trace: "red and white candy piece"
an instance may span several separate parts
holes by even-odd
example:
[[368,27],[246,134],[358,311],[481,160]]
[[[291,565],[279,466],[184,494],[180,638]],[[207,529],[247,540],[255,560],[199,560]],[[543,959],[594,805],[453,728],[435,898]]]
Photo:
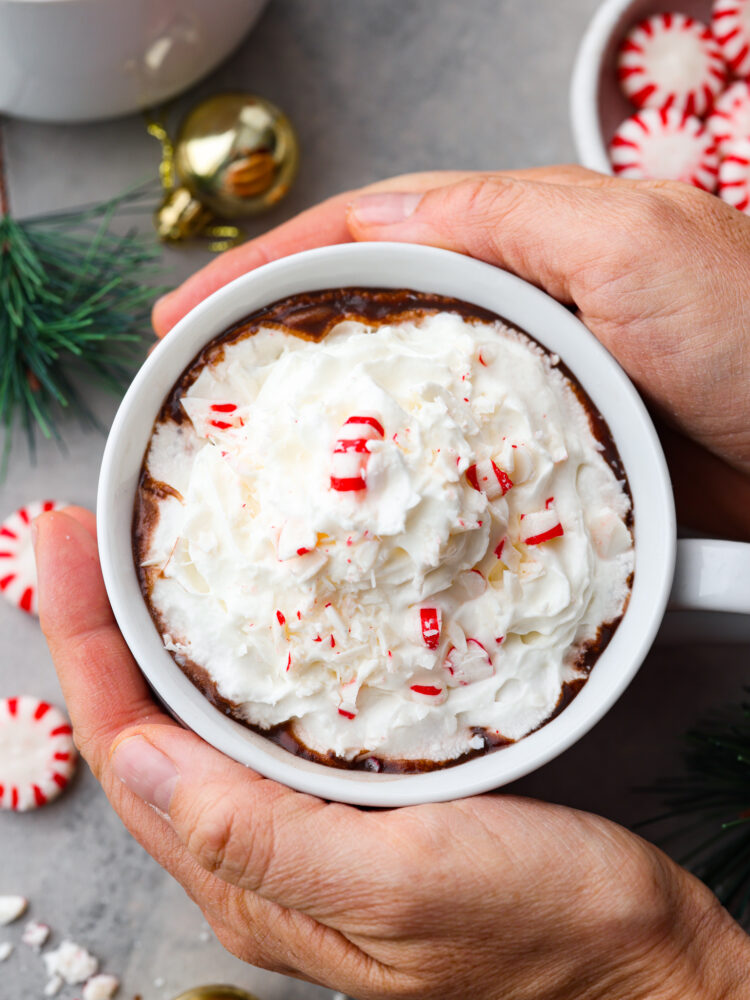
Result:
[[420,629],[422,638],[425,644],[429,649],[434,650],[438,648],[440,640],[442,621],[441,609],[434,607],[423,607],[419,609]]
[[34,519],[44,512],[61,508],[68,505],[58,501],[47,500],[31,502],[7,517],[0,525],[0,592],[6,599],[26,612],[34,615],[38,614],[37,595],[37,575],[31,535],[31,525]]
[[750,3],[746,0],[714,0],[711,25],[713,32],[723,57],[730,70],[736,75],[742,77],[750,75]]
[[37,808],[56,798],[66,786],[75,768],[77,758],[70,725],[64,715],[55,707],[29,695],[0,699],[0,808],[21,811]]
[[199,436],[206,439],[220,440],[231,432],[236,431],[244,426],[244,417],[246,410],[229,401],[205,399],[193,396],[182,396],[181,404]]
[[750,138],[734,141],[728,146],[720,167],[719,178],[719,195],[722,200],[746,214],[750,214]]
[[707,113],[726,84],[727,73],[719,46],[707,25],[681,13],[665,12],[656,15],[636,25],[627,35],[620,48],[618,59],[618,75],[623,93],[639,108],[673,108],[700,116]]
[[25,926],[21,937],[22,943],[31,948],[39,953],[49,937],[50,933],[50,927],[43,923],[36,921],[29,921]]
[[340,689],[340,700],[338,708],[338,714],[349,720],[355,719],[357,715],[357,706],[356,702],[361,684],[355,679],[347,682],[342,682]]
[[447,699],[447,691],[444,687],[431,681],[420,682],[410,685],[410,690],[412,699],[418,702],[435,705],[441,704]]
[[610,156],[614,173],[619,176],[632,179],[659,178],[685,182],[710,192],[715,190],[718,176],[719,158],[713,138],[697,117],[671,109],[645,109],[623,122],[616,131],[610,146]]
[[707,121],[707,127],[717,146],[720,155],[724,154],[728,145],[737,140],[750,137],[750,81],[742,80],[734,83],[717,101],[713,111]]
[[527,545],[538,545],[552,540],[563,535],[564,531],[554,503],[554,498],[550,497],[547,501],[543,510],[521,515],[521,531],[522,541]]
[[472,487],[477,491],[484,492],[489,500],[493,500],[503,496],[513,487],[513,483],[508,475],[492,459],[487,459],[470,466],[466,471],[466,477]]
[[99,964],[97,959],[81,946],[69,940],[63,940],[56,950],[45,952],[42,957],[49,977],[59,977],[65,984],[74,985],[86,982],[97,973]]
[[478,640],[474,638],[466,638],[466,648],[462,651],[452,646],[446,655],[444,666],[450,677],[448,684],[453,687],[458,685],[463,686],[491,677],[494,673],[494,667],[490,656],[485,646]]
[[369,442],[373,440],[382,440],[385,435],[384,428],[378,419],[373,416],[353,415],[346,420],[340,431],[334,447],[330,481],[330,489],[340,492],[358,492],[366,489],[366,467],[369,456]]

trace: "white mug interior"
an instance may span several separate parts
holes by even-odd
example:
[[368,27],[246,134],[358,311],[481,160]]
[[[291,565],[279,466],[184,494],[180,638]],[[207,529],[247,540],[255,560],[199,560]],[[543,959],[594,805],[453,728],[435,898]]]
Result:
[[[360,243],[308,251],[276,261],[233,281],[193,309],[156,348],[133,380],[113,422],[102,463],[97,504],[100,554],[105,583],[117,622],[137,662],[158,696],[185,725],[223,752],[268,777],[323,798],[370,806],[394,806],[446,800],[491,790],[523,776],[560,754],[589,730],[617,700],[636,673],[652,643],[665,610],[674,573],[676,531],[673,496],[661,445],[642,401],[617,363],[572,313],[537,288],[490,265],[443,250],[406,244]],[[505,317],[563,359],[606,419],[628,475],[634,505],[635,569],[632,593],[623,619],[578,696],[552,721],[516,743],[454,766],[419,774],[385,774],[334,768],[300,758],[223,714],[191,683],[164,647],[141,593],[133,558],[132,535],[133,506],[142,461],[160,406],[180,375],[207,342],[254,311],[288,295],[345,286],[404,288],[460,298]]]

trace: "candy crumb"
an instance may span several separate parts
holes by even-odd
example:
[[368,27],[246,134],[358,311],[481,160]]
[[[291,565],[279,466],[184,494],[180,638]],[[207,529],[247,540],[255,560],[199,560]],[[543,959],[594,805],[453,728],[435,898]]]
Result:
[[50,978],[43,991],[44,997],[55,997],[59,992],[63,985],[63,978],[56,974]]
[[0,897],[0,925],[6,925],[16,920],[26,911],[28,904],[28,900],[24,897],[16,895],[4,895]]
[[98,969],[98,960],[85,949],[72,941],[64,940],[56,950],[47,952],[42,956],[49,977],[61,976],[66,984],[73,985],[82,983],[95,975]]
[[50,934],[50,930],[49,926],[43,923],[35,921],[29,921],[24,928],[21,939],[24,944],[36,951],[40,951],[42,947],[46,942]]
[[92,977],[88,980],[83,988],[82,995],[82,1000],[111,1000],[119,988],[120,982],[115,976],[108,974],[99,974]]
[[14,945],[10,942],[4,941],[0,943],[0,962],[3,962],[8,959],[14,950]]

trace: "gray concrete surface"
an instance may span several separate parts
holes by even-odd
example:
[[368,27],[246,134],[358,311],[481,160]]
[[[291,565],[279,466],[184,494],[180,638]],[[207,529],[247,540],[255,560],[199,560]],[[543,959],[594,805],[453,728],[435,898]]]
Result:
[[[226,65],[178,103],[175,117],[199,97],[230,88],[252,89],[279,103],[296,123],[302,141],[302,170],[292,195],[276,211],[250,228],[257,232],[328,195],[389,174],[433,167],[488,168],[540,164],[574,158],[567,116],[567,85],[576,47],[597,0],[468,0],[273,0],[258,27]],[[123,982],[121,997],[165,1000],[198,983],[228,981],[255,991],[262,1000],[331,996],[327,991],[247,967],[227,954],[206,930],[200,912],[124,830],[90,773],[82,766],[72,789],[55,804],[33,815],[0,815],[0,892],[22,892],[32,900],[31,915],[52,925],[55,942],[68,935],[88,946]],[[628,824],[654,811],[654,801],[632,789],[678,767],[679,736],[703,709],[735,699],[747,675],[745,648],[694,645],[654,651],[624,698],[594,731],[560,759],[517,785],[517,791],[593,810]],[[157,169],[157,149],[138,116],[112,122],[73,127],[4,122],[12,208],[18,217],[109,196]],[[33,465],[19,441],[7,480],[0,485],[0,514],[30,499],[49,495],[93,506],[102,438],[67,425],[68,453],[43,443]],[[0,696],[26,692],[60,701],[59,689],[38,623],[0,601]],[[40,959],[21,945],[0,970],[0,996],[5,1000],[36,1000],[44,984]],[[168,280],[175,283],[210,258],[202,248],[167,252]],[[91,401],[105,422],[111,420],[116,401],[94,392]],[[0,931],[0,939],[19,940],[20,924]],[[60,995],[69,1000],[78,994],[70,987]]]

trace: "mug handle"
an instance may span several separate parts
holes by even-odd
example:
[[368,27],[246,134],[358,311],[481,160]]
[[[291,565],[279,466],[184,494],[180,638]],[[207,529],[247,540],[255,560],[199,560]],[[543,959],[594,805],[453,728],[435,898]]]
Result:
[[717,539],[683,538],[677,540],[677,553],[675,573],[668,608],[673,611],[695,610],[729,612],[750,614],[750,543],[738,542]]

